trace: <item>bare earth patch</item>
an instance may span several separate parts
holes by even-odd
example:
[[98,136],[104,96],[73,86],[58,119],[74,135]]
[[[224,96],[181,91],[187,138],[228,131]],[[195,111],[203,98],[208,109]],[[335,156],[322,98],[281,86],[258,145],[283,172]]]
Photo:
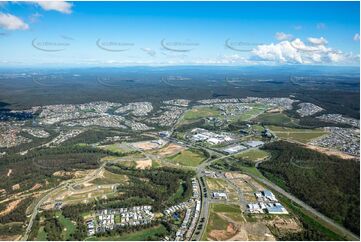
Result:
[[144,160],[140,160],[136,161],[136,168],[139,169],[146,169],[151,167],[152,165],[152,161],[151,159],[148,159]]
[[245,174],[230,172],[226,172],[225,175],[226,178],[229,179],[236,179],[240,178],[244,180],[249,180],[253,179],[249,176]]
[[37,183],[29,190],[32,191],[42,188],[41,187],[43,186],[41,184]]
[[12,186],[12,190],[15,190],[13,191],[20,189],[20,184],[16,184]]
[[282,109],[278,108],[273,108],[275,109],[271,109],[265,112],[269,113],[278,113],[282,112]]
[[237,229],[234,223],[228,223],[226,230],[214,230],[210,232],[208,236],[213,240],[220,241],[228,240],[229,238],[233,236],[237,233]]
[[170,144],[169,145],[165,147],[160,150],[159,150],[158,154],[161,156],[170,156],[178,153],[184,150],[185,149],[184,147],[177,144],[172,143]]
[[12,173],[12,169],[9,169],[7,175],[8,178]]
[[293,218],[285,218],[277,216],[273,220],[267,221],[267,225],[271,228],[275,229],[279,234],[294,233],[300,232],[302,229],[302,228],[298,222]]
[[215,230],[211,231],[208,235],[208,239],[212,240],[221,241],[226,241],[224,240],[233,241],[274,241],[276,240],[269,229],[264,223],[258,222],[255,223],[251,222],[246,222],[244,218],[243,221],[236,221],[230,218],[224,213],[217,213],[219,216],[228,221],[228,224],[225,230]]
[[306,147],[313,150],[329,155],[332,155],[337,156],[343,159],[355,159],[355,157],[351,155],[344,153],[340,151],[332,150],[325,148],[308,144],[307,143]]
[[20,240],[21,236],[22,235],[18,236],[20,235],[5,236],[7,235],[0,235],[0,241],[15,241]]
[[9,203],[5,209],[6,210],[1,211],[0,213],[0,217],[3,216],[4,216],[8,214],[14,210],[19,204],[22,200],[23,199],[17,199],[19,200],[15,200]]
[[229,239],[229,240],[234,241],[273,241],[277,240],[275,238],[267,227],[267,226],[261,223],[245,223],[240,226],[240,227],[237,234]]
[[150,141],[147,141],[131,143],[131,145],[137,149],[146,150],[150,150],[154,149],[159,148],[166,144],[166,141],[162,140],[154,140]]
[[84,177],[89,172],[87,171],[57,171],[53,173],[53,176],[61,177],[65,177],[80,178]]

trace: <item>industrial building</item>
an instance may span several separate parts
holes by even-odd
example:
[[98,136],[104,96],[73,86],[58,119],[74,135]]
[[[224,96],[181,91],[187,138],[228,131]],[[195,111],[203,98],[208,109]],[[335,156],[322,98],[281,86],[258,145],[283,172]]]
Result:
[[227,194],[224,192],[212,192],[212,198],[217,199],[222,199],[227,200],[228,198]]
[[242,145],[239,144],[235,145],[229,146],[222,150],[226,153],[229,154],[233,154],[241,151],[246,149],[248,148]]
[[254,194],[258,202],[259,203],[255,203],[247,204],[247,212],[252,213],[259,213],[278,214],[288,214],[288,211],[284,208],[282,204],[280,204],[275,196],[272,192],[268,190],[264,190],[264,191],[255,192]]

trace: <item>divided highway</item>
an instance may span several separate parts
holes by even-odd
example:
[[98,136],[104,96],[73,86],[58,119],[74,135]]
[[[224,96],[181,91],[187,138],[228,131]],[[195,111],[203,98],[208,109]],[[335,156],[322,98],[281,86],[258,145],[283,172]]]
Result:
[[[343,236],[349,240],[356,241],[360,240],[359,236],[353,233],[341,225],[319,212],[296,197],[289,193],[284,190],[270,181],[256,176],[248,172],[242,172],[250,176],[257,181],[272,189],[286,197],[307,211],[317,220],[321,221],[325,224],[327,224],[329,228],[331,228],[339,234]],[[192,146],[194,148],[202,148],[208,151],[208,152],[212,152],[218,154],[219,156],[218,158],[212,159],[202,163],[197,169],[197,177],[202,177],[201,173],[205,170],[206,166],[211,164],[218,160],[233,156],[236,154],[230,155],[225,155],[221,153],[217,152],[213,150],[209,150],[202,147]],[[204,197],[202,191],[202,202],[201,215],[205,217],[205,222],[200,234],[199,236],[194,235],[193,239],[200,240],[207,224],[208,216],[209,202]],[[260,162],[256,162],[256,168],[257,168]]]

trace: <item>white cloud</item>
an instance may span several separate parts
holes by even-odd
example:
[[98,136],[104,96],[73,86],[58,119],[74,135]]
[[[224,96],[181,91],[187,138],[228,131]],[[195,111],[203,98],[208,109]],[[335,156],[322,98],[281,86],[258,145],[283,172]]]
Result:
[[268,61],[285,64],[286,63],[301,63],[305,62],[302,59],[301,55],[297,49],[293,47],[290,41],[282,41],[282,42],[275,44],[272,43],[268,45],[261,45],[256,48],[252,52],[256,58],[255,59]]
[[322,37],[318,38],[310,37],[306,40],[308,40],[308,42],[314,45],[325,45],[329,42],[324,38]]
[[269,62],[279,64],[329,64],[336,63],[340,64],[353,63],[359,63],[359,56],[355,56],[352,54],[343,53],[342,51],[332,49],[326,46],[327,42],[324,38],[314,38],[308,39],[309,45],[297,38],[291,41],[286,40],[275,44],[271,43],[271,44],[260,45],[252,51],[251,59],[253,60]]
[[292,35],[291,34],[287,34],[283,32],[278,32],[275,34],[275,38],[280,41],[292,39]]
[[28,24],[26,24],[23,20],[16,16],[9,14],[1,13],[0,11],[0,28],[6,29],[9,30],[25,30],[29,28]]
[[54,10],[52,11],[57,11],[62,13],[69,14],[72,12],[72,9],[71,9],[73,5],[70,3],[63,1],[36,1],[37,4],[42,8],[47,11]]
[[359,33],[356,33],[353,38],[354,41],[360,41],[360,37]]
[[330,61],[336,63],[338,63],[344,61],[346,57],[342,52],[331,52],[327,54]]

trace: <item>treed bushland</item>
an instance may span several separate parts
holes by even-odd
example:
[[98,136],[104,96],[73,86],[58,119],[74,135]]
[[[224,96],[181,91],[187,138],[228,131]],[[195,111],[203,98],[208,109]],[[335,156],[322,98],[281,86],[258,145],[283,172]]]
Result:
[[293,194],[313,207],[346,227],[355,233],[359,235],[359,227],[360,177],[359,161],[355,160],[346,160],[333,156],[329,156],[306,148],[298,145],[282,141],[266,144],[263,149],[268,150],[272,155],[271,159],[260,164],[259,168],[263,175],[283,188]]

